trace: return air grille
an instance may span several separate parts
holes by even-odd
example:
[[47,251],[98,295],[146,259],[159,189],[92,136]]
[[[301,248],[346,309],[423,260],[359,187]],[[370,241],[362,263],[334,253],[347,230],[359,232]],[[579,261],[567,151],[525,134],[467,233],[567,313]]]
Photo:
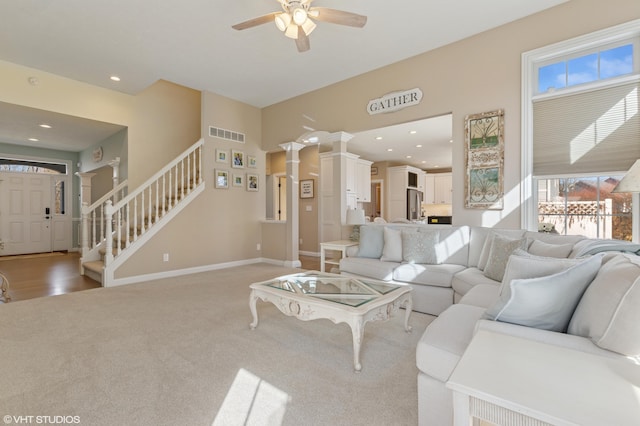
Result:
[[232,141],[241,143],[245,143],[245,134],[224,129],[211,126],[209,128],[209,136],[216,137]]

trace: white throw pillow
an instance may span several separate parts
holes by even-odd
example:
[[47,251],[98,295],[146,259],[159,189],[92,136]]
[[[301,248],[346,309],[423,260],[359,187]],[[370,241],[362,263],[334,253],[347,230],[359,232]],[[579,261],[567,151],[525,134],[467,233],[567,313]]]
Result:
[[635,255],[618,254],[602,266],[596,277],[586,291],[574,313],[568,328],[568,333],[589,338],[599,347],[628,356],[640,356],[640,257]]
[[403,260],[408,263],[431,264],[437,264],[438,262],[436,251],[436,246],[439,242],[438,233],[434,231],[425,232],[425,231],[418,232],[414,231],[402,230],[402,252]]
[[551,275],[525,279],[513,279],[504,287],[508,286],[509,291],[503,291],[495,305],[488,309],[484,318],[536,328],[560,332],[565,332],[572,316],[585,290],[596,275],[601,265],[602,255],[595,255],[580,261],[567,269]]
[[388,227],[384,227],[384,247],[382,253],[381,260],[391,262],[402,262],[403,259],[402,254],[402,235],[401,231],[396,229],[392,229]]
[[489,254],[491,248],[491,244],[495,235],[494,233],[489,233],[486,237],[483,247],[480,254],[477,267],[481,270],[484,271],[488,260]]
[[568,258],[572,251],[575,244],[551,244],[535,239],[533,239],[530,243],[528,250],[529,253],[540,256],[559,258]]
[[370,258],[374,258],[379,259],[382,255],[384,244],[384,240],[383,227],[374,225],[364,226],[360,226],[360,232],[359,247],[357,257]]
[[496,234],[493,238],[486,265],[484,269],[484,275],[496,281],[502,281],[509,257],[515,250],[526,248],[526,239],[513,239]]

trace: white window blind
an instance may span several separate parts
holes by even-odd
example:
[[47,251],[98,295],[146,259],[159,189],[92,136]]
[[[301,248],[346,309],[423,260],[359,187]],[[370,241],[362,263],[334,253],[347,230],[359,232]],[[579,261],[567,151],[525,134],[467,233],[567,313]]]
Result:
[[640,85],[637,81],[627,84],[539,100],[534,102],[533,111],[533,172],[534,176],[620,171],[627,171],[635,161],[640,158],[640,115],[639,111]]

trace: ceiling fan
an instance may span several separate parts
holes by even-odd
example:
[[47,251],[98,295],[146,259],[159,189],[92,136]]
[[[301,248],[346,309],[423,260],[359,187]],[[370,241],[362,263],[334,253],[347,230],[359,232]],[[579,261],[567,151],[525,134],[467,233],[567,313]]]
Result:
[[286,36],[295,40],[297,48],[299,52],[304,52],[310,50],[310,45],[308,36],[316,27],[314,20],[361,28],[366,24],[367,17],[353,13],[329,8],[319,7],[311,7],[312,0],[277,0],[281,5],[284,12],[274,12],[231,26],[237,30],[242,30],[273,21],[276,25]]

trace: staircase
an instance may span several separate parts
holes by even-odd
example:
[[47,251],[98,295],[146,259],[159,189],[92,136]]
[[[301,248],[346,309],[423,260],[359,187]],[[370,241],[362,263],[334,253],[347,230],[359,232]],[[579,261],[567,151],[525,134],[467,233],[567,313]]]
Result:
[[201,139],[164,167],[133,192],[128,193],[128,183],[124,182],[90,206],[85,203],[82,207],[81,249],[80,269],[81,273],[101,283],[105,287],[113,285],[115,270],[138,249],[174,217],[193,199],[204,190],[204,181],[202,177],[202,153],[204,141]]

